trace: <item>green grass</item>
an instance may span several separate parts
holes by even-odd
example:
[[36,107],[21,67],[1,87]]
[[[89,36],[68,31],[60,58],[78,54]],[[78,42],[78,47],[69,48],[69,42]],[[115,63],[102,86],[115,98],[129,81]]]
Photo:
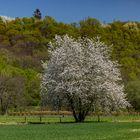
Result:
[[66,123],[64,124],[56,123],[41,125],[1,125],[0,128],[0,139],[3,140],[139,140],[140,138],[140,123],[132,122],[134,123],[126,122],[102,122],[100,123]]
[[87,117],[85,123],[74,123],[73,124],[74,120],[72,116],[66,116],[61,118],[61,124],[60,121],[60,116],[43,116],[41,121],[46,123],[44,124],[28,124],[27,122],[39,122],[41,117],[37,116],[26,116],[26,123],[25,122],[25,116],[0,116],[0,140],[140,140],[140,116],[138,115],[129,115],[127,116],[102,116],[101,118],[101,122],[99,123],[97,122],[97,118],[96,116],[92,117]]

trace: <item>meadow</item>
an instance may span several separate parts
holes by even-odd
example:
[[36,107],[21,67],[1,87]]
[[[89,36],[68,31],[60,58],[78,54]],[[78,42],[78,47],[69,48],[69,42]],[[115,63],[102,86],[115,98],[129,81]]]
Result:
[[27,125],[6,125],[0,126],[0,139],[3,140],[139,140],[140,138],[140,123],[133,122],[102,122],[98,123],[66,123],[62,124],[56,123],[49,124]]
[[[101,118],[101,122],[97,122],[97,117],[93,116],[92,117],[88,117],[84,123],[74,123],[74,119],[70,116],[68,116],[62,117],[60,120],[60,116],[43,116],[41,121],[45,124],[37,124],[40,120],[40,116],[26,116],[26,120],[25,121],[25,116],[0,116],[0,139],[3,140],[139,140],[140,138],[140,116],[136,115],[130,116],[132,115],[128,116],[102,116]],[[60,122],[61,119],[61,124]]]

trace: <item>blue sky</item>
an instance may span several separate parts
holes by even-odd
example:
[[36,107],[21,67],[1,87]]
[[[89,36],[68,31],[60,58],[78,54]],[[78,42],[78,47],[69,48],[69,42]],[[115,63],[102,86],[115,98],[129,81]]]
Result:
[[0,0],[0,15],[3,15],[13,17],[28,17],[32,16],[33,12],[36,8],[39,8],[42,13],[43,16],[51,16],[57,20],[57,21],[62,22],[60,21],[67,23],[77,22],[87,17],[91,17],[96,18],[101,21],[104,22],[111,22],[114,20],[128,21],[129,20],[140,21],[140,0]]

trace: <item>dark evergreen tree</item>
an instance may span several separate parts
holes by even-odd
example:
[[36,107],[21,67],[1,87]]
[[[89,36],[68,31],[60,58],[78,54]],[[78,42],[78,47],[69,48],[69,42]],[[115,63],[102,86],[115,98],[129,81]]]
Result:
[[36,9],[34,12],[33,16],[38,19],[41,19],[42,17],[42,15],[39,9]]

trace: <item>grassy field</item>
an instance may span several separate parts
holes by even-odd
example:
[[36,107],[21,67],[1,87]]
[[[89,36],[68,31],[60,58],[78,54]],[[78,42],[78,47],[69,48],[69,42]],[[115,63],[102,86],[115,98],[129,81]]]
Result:
[[61,124],[60,121],[60,116],[46,116],[42,117],[42,122],[45,122],[45,124],[29,124],[29,122],[31,122],[35,123],[40,121],[40,117],[38,116],[26,116],[26,120],[25,121],[25,116],[0,116],[0,140],[140,140],[140,116],[136,115],[137,116],[133,116],[129,115],[131,116],[102,116],[101,118],[101,122],[97,123],[97,117],[93,116],[87,118],[85,123],[74,123],[73,117],[71,116],[66,116],[61,118]]
[[27,125],[1,125],[0,128],[0,139],[3,140],[139,140],[140,138],[140,123],[133,122],[104,122],[98,123],[93,122],[95,123],[62,123],[64,124],[56,123],[49,124]]

